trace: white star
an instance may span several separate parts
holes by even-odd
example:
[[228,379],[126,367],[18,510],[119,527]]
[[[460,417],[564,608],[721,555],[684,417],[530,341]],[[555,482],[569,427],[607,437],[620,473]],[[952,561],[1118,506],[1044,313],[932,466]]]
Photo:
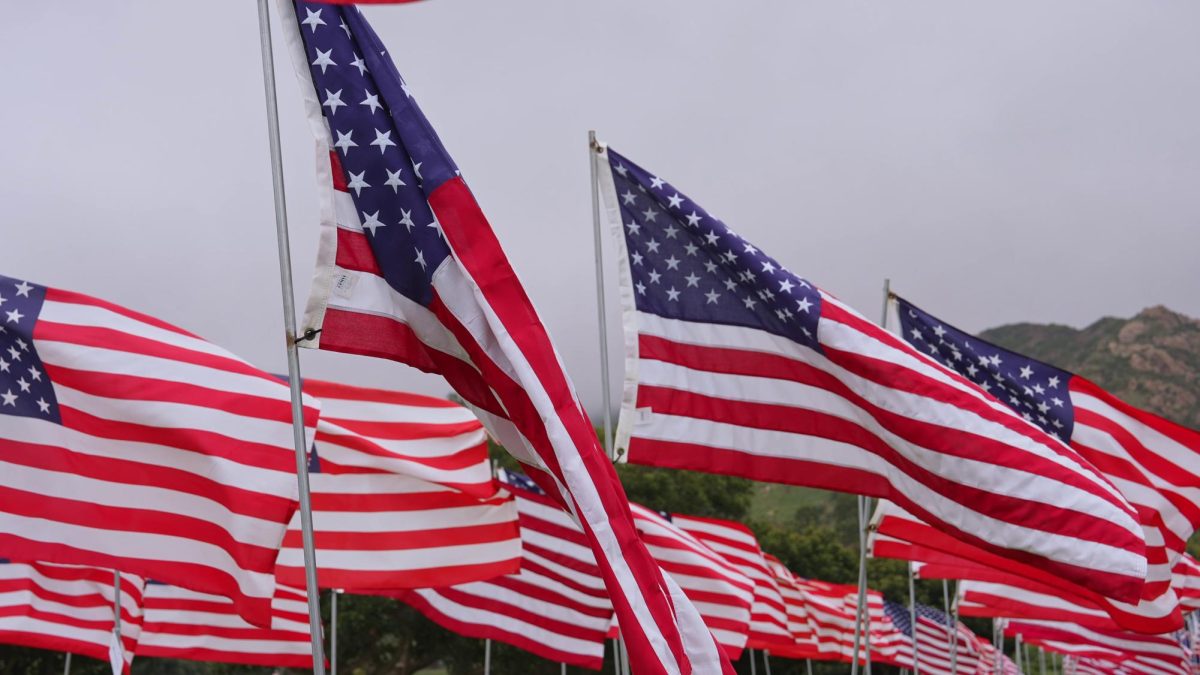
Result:
[[619,163],[618,165],[614,170],[623,177],[626,177],[628,173],[628,169]]
[[414,174],[419,181],[424,180],[420,172],[420,168],[423,162],[418,162],[413,164]]
[[3,398],[3,405],[8,405],[16,408],[15,403],[18,396],[12,393],[11,389],[8,389],[5,394],[0,395],[0,398]]
[[744,303],[747,309],[753,309],[757,302],[752,297],[748,297],[743,300],[743,304]]
[[985,380],[981,385],[985,390],[990,392],[990,390],[992,386],[990,382]]
[[41,373],[36,367],[32,366],[28,368],[31,378],[35,381],[41,381]]
[[390,139],[391,129],[385,132],[375,129],[376,139],[369,144],[372,145],[378,145],[382,155],[389,146],[393,147],[397,144]]
[[16,284],[17,294],[18,296],[29,297],[29,292],[34,287],[24,281],[19,282],[21,283]]
[[985,356],[979,356],[979,365],[985,367],[985,368],[989,366],[990,362],[989,358]]
[[939,324],[934,329],[935,334],[938,338],[942,338],[946,332],[943,326]]
[[672,287],[667,291],[669,301],[678,301],[679,296],[681,292]]
[[919,340],[924,341],[924,337],[922,332],[918,329],[914,327],[910,332],[914,340]]
[[401,88],[407,98],[412,98],[412,93],[406,82],[402,80],[401,83]]
[[400,179],[401,169],[397,169],[395,172],[385,169],[388,176],[388,178],[383,185],[393,187],[394,193],[398,193],[398,187],[407,185],[406,183]]
[[1039,402],[1037,406],[1038,410],[1043,414],[1047,412],[1051,407],[1044,402]]
[[3,305],[6,300],[3,296],[0,296],[0,305]]
[[365,94],[365,99],[359,103],[369,107],[373,115],[377,108],[381,108],[382,106],[378,99],[378,95],[370,92],[369,90],[364,90]]
[[425,260],[424,261],[423,252],[419,249],[415,249],[417,254],[417,255],[414,261],[421,266],[422,270],[426,270],[427,264]]
[[355,53],[354,55],[354,59],[350,64],[358,69],[361,77],[368,70],[364,62],[360,56]]
[[1029,379],[1032,374],[1032,368],[1029,366],[1023,366],[1020,370],[1020,377],[1024,379]]
[[748,243],[744,243],[744,252],[752,254],[757,253],[758,250],[752,245]]
[[661,274],[654,270],[651,270],[649,274],[649,279],[651,283],[660,283]]
[[712,231],[704,236],[707,241],[709,245],[715,246],[718,241],[718,236]]
[[1044,388],[1039,385],[1035,384],[1033,387],[1034,392],[1039,395],[1043,395],[1045,392]]
[[10,363],[0,358],[0,372],[9,372]]
[[640,295],[645,295],[646,288],[644,284],[639,281],[635,285],[637,290]]
[[1055,376],[1048,379],[1048,386],[1051,388],[1057,388],[1059,384],[1059,376]]
[[639,265],[639,266],[643,264],[643,255],[636,251],[631,254],[631,256],[634,265]]
[[666,228],[665,233],[668,239],[672,239],[676,237],[679,230],[672,224]]
[[373,214],[368,214],[364,211],[362,214],[364,220],[362,226],[364,230],[370,230],[372,236],[376,236],[376,230],[381,227],[386,227],[386,224],[382,223],[378,218],[380,211],[376,210]]
[[633,205],[636,200],[636,195],[631,191],[627,189],[627,191],[621,195],[623,201],[625,205]]
[[648,252],[653,253],[657,253],[660,245],[661,244],[654,239],[651,239],[647,244],[647,248]]
[[723,282],[728,291],[732,291],[736,289],[737,285],[732,279],[727,279]]
[[17,323],[25,316],[15,309],[10,311],[6,312],[7,318],[8,323]]
[[699,224],[701,218],[694,210],[690,215],[686,216],[687,221],[689,226],[695,226]]
[[768,261],[762,261],[762,271],[764,272],[773,274],[776,269],[775,265]]
[[330,114],[335,115],[337,107],[344,107],[347,105],[341,99],[342,90],[340,89],[336,92],[331,92],[326,88],[327,99],[321,105],[330,107]]
[[670,208],[678,208],[682,203],[682,198],[676,192],[674,195],[668,198]]
[[343,29],[347,36],[347,37],[351,37],[350,30],[348,26],[342,18],[339,23],[339,27]]
[[42,412],[48,414],[50,409],[50,404],[42,398],[38,398],[37,404]]
[[990,361],[993,366],[999,367],[1002,361],[1000,357],[997,354],[990,357]]
[[339,65],[331,59],[332,48],[324,52],[316,49],[317,57],[311,65],[320,67],[323,75],[325,73],[328,66],[334,66]]
[[711,274],[715,274],[717,268],[717,264],[710,260],[709,260],[704,263],[705,271]]
[[8,352],[10,356],[13,360],[19,362],[21,359],[21,353],[13,347],[9,347]]
[[714,290],[705,294],[707,300],[707,304],[716,304],[719,297],[719,293]]
[[435,214],[432,221],[427,224],[427,227],[440,231],[440,223]]
[[371,186],[364,180],[365,170],[357,174],[349,171],[350,179],[347,185],[348,189],[354,190],[357,196],[361,196],[361,189],[369,187]]
[[786,292],[790,294],[790,292],[794,285],[790,280],[784,279],[780,284],[780,292]]
[[643,213],[644,218],[649,222],[654,222],[658,214],[658,212],[651,206],[645,211]]
[[668,259],[664,260],[667,265],[669,270],[677,270],[679,265],[680,261],[672,255]]
[[404,225],[407,231],[411,232],[412,228],[415,224],[411,217],[411,210],[407,210],[401,209],[402,214],[402,218],[400,219],[399,224]]
[[665,182],[659,178],[655,177],[651,177],[651,188],[661,188]]
[[969,377],[974,378],[978,371],[977,367],[973,364],[969,364],[966,370]]
[[627,227],[631,235],[638,235],[640,232],[641,226],[635,221],[631,220]]
[[688,287],[698,287],[698,282],[700,279],[694,272],[685,277]]
[[348,154],[349,147],[357,147],[357,143],[353,142],[351,138],[353,130],[351,130],[345,133],[340,131],[336,131],[338,137],[336,142],[333,145],[341,150],[343,154]]
[[694,244],[689,242],[689,243],[685,245],[685,251],[689,256],[693,256],[697,255],[698,247]]
[[315,12],[306,8],[305,10],[307,15],[305,19],[299,23],[310,26],[312,33],[315,33],[318,25],[327,25],[320,16],[323,10],[319,9]]
[[1063,403],[1064,402],[1060,399],[1056,397],[1055,397],[1051,399],[1051,401],[1056,407],[1062,407]]
[[807,298],[803,298],[797,302],[798,310],[803,312],[808,313],[810,308],[811,308],[812,304]]
[[23,392],[30,392],[30,383],[22,377],[17,380],[17,383]]
[[28,344],[24,340],[20,338],[16,338],[16,345],[23,351],[28,351]]

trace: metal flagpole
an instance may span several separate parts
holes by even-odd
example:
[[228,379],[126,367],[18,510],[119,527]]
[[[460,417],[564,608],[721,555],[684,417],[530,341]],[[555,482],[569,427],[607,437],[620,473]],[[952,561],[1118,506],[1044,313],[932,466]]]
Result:
[[1022,657],[1022,641],[1021,636],[1019,633],[1015,639],[1015,644],[1014,648],[1015,654],[1015,664],[1019,674],[1024,672],[1023,668],[1024,660]]
[[567,665],[565,662],[561,663],[560,664],[560,675],[566,675],[567,673]]
[[70,674],[72,658],[72,652],[66,652],[65,657],[63,675],[68,675]]
[[753,649],[747,649],[750,659],[750,675],[756,675],[756,664],[755,657]]
[[113,632],[116,646],[119,651],[123,666],[124,658],[124,649],[121,636],[121,626],[122,622],[121,613],[121,583],[120,572],[114,569],[114,627]]
[[601,224],[597,176],[598,146],[595,131],[591,129],[588,133],[588,146],[593,218],[596,284],[601,376],[604,444],[605,450],[612,460],[616,459],[612,441],[611,416],[611,396],[609,372],[609,353],[607,339],[607,320],[603,263]]
[[913,671],[914,675],[920,675],[919,656],[919,642],[916,629],[917,621],[917,613],[915,595],[915,573],[912,562],[908,561],[908,586],[909,594],[910,626],[912,630],[913,654]]
[[337,675],[338,665],[337,666],[338,652],[337,646],[338,626],[338,589],[331,589],[330,608],[330,622],[331,626],[330,633],[331,637],[330,642],[330,675]]
[[618,638],[620,648],[621,656],[622,675],[630,675],[631,669],[628,652],[627,648],[622,639]]
[[620,660],[620,654],[619,643],[617,639],[614,637],[612,641],[613,651],[614,675],[621,675]]
[[806,662],[806,675],[813,675],[812,664],[812,659],[810,658],[805,660]]
[[954,600],[951,606],[951,638],[950,642],[951,654],[951,671],[956,675],[958,671],[957,668],[958,654],[957,650],[958,638],[958,582],[956,579],[955,583]]
[[993,629],[995,650],[994,669],[995,675],[1001,675],[1002,671],[1001,665],[1003,656],[1004,642],[1003,630],[999,620],[994,618],[993,621]]
[[485,639],[484,664],[484,675],[490,675],[491,661],[491,639]]
[[763,657],[766,675],[771,675],[770,658],[770,654],[769,650],[763,650]]
[[298,485],[299,507],[300,513],[314,675],[325,675],[325,661],[322,641],[320,609],[313,538],[306,441],[304,428],[300,369],[296,333],[297,328],[285,199],[269,11],[267,0],[258,0],[258,13],[271,164],[278,253],[284,318]]
[[1041,646],[1037,646],[1038,651],[1039,669],[1040,675],[1046,675],[1046,665],[1045,650]]

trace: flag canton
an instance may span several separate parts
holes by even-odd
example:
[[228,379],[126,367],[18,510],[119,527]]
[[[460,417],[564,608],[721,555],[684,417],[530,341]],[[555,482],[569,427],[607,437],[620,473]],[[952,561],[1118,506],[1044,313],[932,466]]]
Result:
[[0,414],[44,419],[59,423],[61,419],[54,388],[35,347],[33,336],[35,326],[43,306],[46,293],[45,287],[0,275]]
[[508,470],[504,469],[500,469],[498,473],[500,481],[509,486],[539,495],[545,495],[544,491],[530,478],[526,475]]
[[296,2],[298,26],[317,97],[332,140],[334,180],[347,190],[384,278],[396,291],[425,306],[432,300],[432,274],[451,252],[428,201],[434,189],[458,175],[458,170],[417,105],[407,85],[387,55],[386,49],[357,7]]
[[886,613],[896,627],[898,631],[905,635],[912,636],[913,632],[912,627],[910,611],[908,607],[890,600],[884,600],[884,608]]
[[670,319],[750,327],[773,333],[819,350],[817,335],[821,304],[818,290],[748,242],[664,180],[654,176],[610,149],[608,155],[619,204],[636,309]]
[[916,612],[918,620],[923,619],[929,620],[943,627],[949,626],[950,623],[949,618],[945,613],[932,607],[917,603],[916,606]]
[[909,343],[980,386],[1027,420],[1063,440],[1070,439],[1073,428],[1073,407],[1068,391],[1071,373],[1005,349],[975,337],[939,320],[901,298],[897,298],[902,336]]

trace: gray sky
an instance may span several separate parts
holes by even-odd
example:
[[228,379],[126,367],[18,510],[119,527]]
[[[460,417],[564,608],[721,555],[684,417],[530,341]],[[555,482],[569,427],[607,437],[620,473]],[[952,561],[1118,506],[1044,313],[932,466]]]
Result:
[[[413,6],[365,10],[479,199],[555,339],[586,403],[599,401],[586,131],[593,127],[613,147],[676,185],[784,264],[876,319],[882,279],[928,310],[969,330],[1022,320],[1085,325],[1104,315],[1126,316],[1155,303],[1200,317],[1200,4],[1189,2],[820,2],[636,1],[433,0]],[[249,0],[179,3],[15,3],[5,9],[0,36],[6,58],[0,72],[0,127],[8,130],[0,165],[0,273],[98,295],[189,328],[267,369],[285,369],[256,14]],[[278,49],[277,65],[297,296],[302,307],[315,255],[317,222],[313,149],[286,51]],[[398,365],[306,350],[305,375],[443,394],[445,383]],[[609,289],[613,355],[618,355],[615,292]]]

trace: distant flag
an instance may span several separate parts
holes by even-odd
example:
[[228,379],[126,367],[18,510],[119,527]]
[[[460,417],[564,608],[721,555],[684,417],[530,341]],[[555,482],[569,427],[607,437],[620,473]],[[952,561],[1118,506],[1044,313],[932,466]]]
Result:
[[773,260],[670,184],[603,146],[596,159],[604,210],[616,236],[625,322],[626,388],[617,436],[617,449],[628,448],[628,461],[672,468],[700,470],[892,498],[950,534],[1010,558],[1027,561],[1116,598],[1137,599],[1145,577],[1144,543],[1130,508],[1120,494],[1079,457],[957,377]]
[[579,519],[620,617],[634,670],[649,675],[668,672],[719,672],[730,668],[698,615],[676,584],[659,570],[636,536],[624,492],[576,396],[549,337],[483,213],[377,37],[358,10],[305,2],[281,2],[281,14],[289,17],[287,34],[313,130],[330,163],[321,163],[322,230],[316,279],[303,328],[319,332],[306,346],[393,359],[446,377],[457,393],[479,412],[486,426],[551,495]]
[[311,669],[313,664],[305,590],[279,587],[273,599],[270,627],[252,626],[239,617],[228,599],[153,582],[146,584],[143,627],[137,649],[138,656],[251,665]]
[[505,642],[549,660],[597,670],[603,665],[606,633],[614,613],[599,570],[586,538],[575,522],[525,476],[501,470],[502,477],[516,497],[521,520],[522,562],[520,572],[493,579],[447,587],[419,589],[398,596],[440,625],[463,636]]
[[1189,672],[1188,664],[1189,654],[1178,634],[1150,635],[1093,629],[1069,623],[1035,620],[1010,620],[1005,624],[1004,633],[1011,636],[1020,635],[1026,643],[1034,645],[1048,645],[1059,652],[1068,644],[1070,652],[1078,656],[1097,658],[1107,658],[1112,656],[1114,650],[1123,657],[1142,664],[1136,667],[1140,672],[1144,668],[1175,675],[1182,675]]
[[1103,609],[1093,603],[1060,594],[1053,588],[1014,577],[1009,582],[961,580],[957,583],[960,600],[960,616],[1022,618],[1069,622],[1102,629],[1120,630]]
[[909,607],[892,601],[884,601],[885,611],[889,622],[909,640],[898,648],[899,656],[895,661],[898,665],[912,668],[914,661],[913,641],[916,641],[916,659],[920,672],[932,675],[974,674],[979,667],[978,637],[960,623],[954,624],[959,636],[952,648],[951,641],[950,618],[943,612],[919,603],[916,606],[916,622],[914,626]]
[[[287,523],[296,509],[297,488],[289,387],[224,350],[165,322],[88,296],[0,276],[0,555],[20,560],[78,564],[125,571],[232,598],[242,616],[257,624],[268,621],[275,560]],[[318,404],[307,398],[304,408],[309,437],[318,417]]]
[[764,554],[776,584],[782,596],[786,612],[788,629],[792,636],[793,641],[790,647],[776,646],[772,648],[772,653],[788,658],[814,658],[819,657],[814,631],[808,620],[808,613],[800,580],[776,557],[770,554]]
[[[465,408],[452,402],[419,395],[306,380],[303,389],[321,400],[322,410],[310,463],[313,526],[318,562],[318,582],[321,587],[357,591],[453,585],[517,572],[521,557],[516,505],[510,495],[501,491],[492,477],[482,424]],[[299,513],[290,522],[277,562],[276,577],[281,584],[304,588],[304,567]]]
[[[0,561],[0,643],[73,653],[109,662],[114,638],[114,574],[112,570],[70,565],[6,562]],[[142,598],[144,579],[124,573],[121,578],[121,658],[127,673],[139,640],[142,623]]]

